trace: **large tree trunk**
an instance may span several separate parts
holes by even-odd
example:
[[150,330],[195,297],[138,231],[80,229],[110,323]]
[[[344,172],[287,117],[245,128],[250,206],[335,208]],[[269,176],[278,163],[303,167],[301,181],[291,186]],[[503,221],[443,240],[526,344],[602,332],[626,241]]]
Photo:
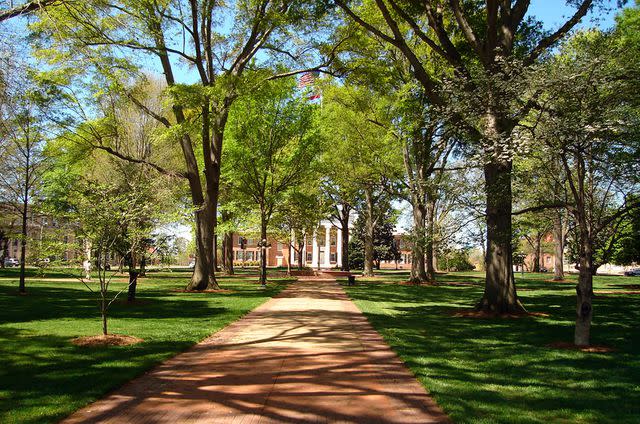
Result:
[[234,275],[234,267],[233,263],[234,259],[233,242],[233,232],[229,231],[224,234],[223,241],[223,265],[226,275]]
[[426,271],[425,262],[425,255],[424,250],[426,233],[425,230],[425,223],[426,207],[422,203],[414,201],[412,209],[413,223],[415,235],[415,241],[412,250],[412,258],[410,280],[413,283],[419,284],[429,281]]
[[373,276],[374,248],[374,235],[375,223],[373,217],[374,210],[373,197],[370,189],[369,188],[365,190],[366,206],[365,217],[366,221],[365,223],[364,246],[364,265],[363,276]]
[[[189,183],[192,203],[196,210],[195,215],[195,228],[196,262],[190,282],[187,286],[187,290],[203,290],[209,288],[219,288],[215,278],[214,259],[214,235],[217,222],[217,204],[219,191],[220,163],[224,129],[227,120],[230,103],[216,114],[212,121],[209,100],[205,100],[202,110],[202,142],[205,184],[202,180],[198,162],[190,135],[184,133],[180,139],[180,143],[187,170],[185,174]],[[166,46],[163,30],[155,19],[149,23],[149,31],[153,34],[156,46],[160,52],[165,52],[158,55],[163,71],[167,85],[171,87],[176,85],[171,62],[166,52]],[[182,106],[175,103],[172,107],[174,116],[178,125],[185,123],[186,119]]]
[[[127,259],[129,278],[128,291],[127,302],[134,302],[136,297],[136,291],[137,287],[138,277],[140,275],[136,269],[136,262],[135,255],[131,254],[127,254]],[[144,261],[144,255],[143,258]]]
[[205,206],[195,213],[196,228],[195,235],[196,257],[194,270],[189,284],[186,290],[204,290],[208,288],[218,288],[215,278],[212,260],[213,260],[213,228],[210,208]]
[[350,234],[349,227],[349,222],[350,208],[343,204],[341,212],[341,217],[340,221],[341,227],[342,246],[341,269],[343,271],[350,271],[349,258],[349,238]]
[[564,280],[564,271],[563,267],[564,257],[563,259],[564,251],[564,230],[561,216],[558,213],[554,220],[554,227],[553,231],[554,243],[555,256],[554,261],[554,276],[553,280],[558,281]]
[[541,272],[540,271],[541,248],[541,235],[537,233],[535,237],[534,244],[534,254],[532,272],[537,273]]
[[430,196],[427,197],[426,232],[425,258],[426,266],[426,272],[427,282],[431,283],[435,282],[434,255],[434,248],[435,230],[434,226],[435,216],[435,199]]
[[512,266],[512,222],[511,161],[505,161],[501,163],[491,162],[484,165],[486,198],[487,250],[485,261],[486,277],[484,294],[476,309],[494,313],[523,312],[524,308],[520,303],[517,296]]
[[580,346],[588,346],[590,343],[590,328],[593,314],[592,307],[593,287],[592,282],[593,278],[592,261],[592,247],[589,238],[587,224],[584,222],[580,224],[580,243],[579,274],[578,285],[576,286],[577,298],[576,320],[574,340],[575,345]]

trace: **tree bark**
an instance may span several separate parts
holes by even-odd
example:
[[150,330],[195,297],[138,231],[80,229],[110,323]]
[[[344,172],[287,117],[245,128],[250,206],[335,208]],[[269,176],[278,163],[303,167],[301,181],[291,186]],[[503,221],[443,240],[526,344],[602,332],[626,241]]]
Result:
[[306,243],[306,242],[303,237],[303,240],[298,242],[298,249],[297,253],[298,259],[298,270],[300,271],[304,268],[303,261],[306,258],[303,258],[304,254],[304,247]]
[[577,311],[574,339],[575,346],[588,346],[590,343],[590,329],[593,312],[592,308],[593,286],[592,257],[592,249],[588,234],[587,224],[584,222],[579,223],[580,229],[580,243],[579,274],[578,285],[576,286],[577,300],[576,313]]
[[195,231],[196,257],[194,270],[189,284],[186,289],[195,291],[204,290],[211,286],[211,288],[218,288],[213,271],[213,266],[212,262],[213,256],[213,229],[211,213],[207,205],[203,205],[203,208],[195,212]]
[[413,245],[412,252],[412,258],[410,280],[413,283],[419,284],[429,281],[426,271],[425,262],[425,253],[424,251],[426,234],[425,223],[426,208],[424,204],[419,202],[414,201],[412,209],[413,225],[416,239]]
[[[128,270],[129,276],[128,291],[127,302],[134,302],[136,297],[136,293],[138,278],[140,274],[136,269],[136,262],[135,255],[131,254],[128,254],[127,263],[128,261]],[[142,259],[144,261],[144,255]]]
[[476,309],[494,313],[524,312],[524,308],[519,301],[516,292],[512,264],[512,223],[511,219],[512,205],[511,178],[512,165],[510,161],[499,163],[491,162],[484,165],[486,198],[487,251],[485,261],[486,277],[484,294]]
[[108,333],[107,320],[108,320],[107,315],[107,300],[105,295],[103,292],[101,299],[101,306],[102,328],[102,332],[105,337]]
[[369,187],[365,191],[366,209],[365,214],[365,218],[364,251],[364,265],[363,276],[373,276],[374,246],[374,236],[375,224],[373,216],[374,211],[373,196]]
[[19,293],[24,294],[26,293],[25,280],[26,253],[27,237],[27,224],[28,214],[30,169],[30,154],[31,152],[29,142],[27,142],[27,146],[25,150],[27,152],[26,157],[26,170],[23,191],[23,198],[21,216],[22,221],[21,232],[21,258],[20,265],[19,288]]
[[139,277],[146,277],[146,255],[144,254],[141,255],[140,268]]
[[224,234],[223,241],[223,263],[224,269],[227,275],[234,275],[234,267],[233,263],[234,259],[233,242],[233,232],[229,231]]
[[563,258],[564,252],[564,228],[561,216],[559,212],[555,214],[554,221],[553,233],[554,243],[554,251],[555,255],[554,262],[554,281],[560,281],[564,280]]
[[428,283],[435,283],[434,255],[434,248],[435,230],[434,226],[435,216],[435,199],[431,196],[427,196],[426,221],[426,243],[425,247],[426,277]]
[[535,237],[534,244],[534,256],[533,261],[532,272],[537,273],[541,272],[540,271],[541,247],[541,239],[542,237],[538,232]]
[[27,218],[28,211],[27,210],[28,207],[27,202],[25,202],[21,213],[22,217],[21,240],[20,246],[21,256],[20,265],[19,288],[19,292],[22,294],[26,293],[26,289],[25,282],[26,272],[25,268],[26,264],[26,258]]

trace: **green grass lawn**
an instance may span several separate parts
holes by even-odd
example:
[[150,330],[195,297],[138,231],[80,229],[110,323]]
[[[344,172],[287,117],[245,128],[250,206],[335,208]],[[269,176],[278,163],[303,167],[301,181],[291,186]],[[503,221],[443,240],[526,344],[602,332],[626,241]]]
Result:
[[[222,286],[235,292],[224,294],[201,293],[192,294],[172,292],[171,289],[183,289],[187,284],[189,274],[184,272],[150,273],[148,278],[141,279],[138,288],[138,304],[131,305],[121,302],[113,303],[108,332],[135,336],[144,339],[142,343],[126,347],[76,347],[69,340],[79,336],[100,334],[101,327],[97,298],[79,282],[27,281],[27,296],[17,296],[17,280],[0,280],[0,417],[0,423],[44,423],[56,421],[164,360],[184,350],[248,312],[278,292],[285,285],[285,280],[273,280],[267,290],[259,289],[256,276],[237,279],[221,279]],[[124,283],[114,283],[114,291],[124,287]]]
[[[358,306],[456,423],[640,423],[640,295],[608,294],[595,298],[592,343],[613,346],[617,351],[606,354],[554,349],[544,346],[555,341],[572,342],[575,311],[575,284],[546,282],[553,274],[517,274],[519,294],[529,311],[549,313],[549,317],[531,317],[515,319],[480,319],[455,317],[450,314],[457,309],[472,307],[482,294],[483,275],[479,273],[454,273],[437,277],[440,282],[470,282],[474,285],[412,286],[382,283],[378,280],[358,280],[358,286],[345,288]],[[640,277],[599,277],[595,279],[595,291],[639,290]],[[385,275],[384,281],[402,281],[408,279],[406,275]]]

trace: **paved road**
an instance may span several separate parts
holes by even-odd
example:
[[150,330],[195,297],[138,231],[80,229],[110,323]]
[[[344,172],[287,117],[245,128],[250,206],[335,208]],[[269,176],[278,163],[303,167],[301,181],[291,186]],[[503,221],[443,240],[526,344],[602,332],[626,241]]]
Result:
[[63,423],[304,423],[308,422],[373,423],[445,423],[448,419],[358,310],[335,281],[306,280],[293,283],[277,297],[270,300],[243,318],[207,339],[190,350],[171,359],[103,399],[73,414]]

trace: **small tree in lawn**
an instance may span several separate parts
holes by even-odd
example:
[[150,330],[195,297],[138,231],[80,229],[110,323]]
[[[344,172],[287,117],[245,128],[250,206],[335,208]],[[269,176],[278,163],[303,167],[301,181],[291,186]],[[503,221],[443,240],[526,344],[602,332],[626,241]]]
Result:
[[315,133],[313,122],[314,106],[307,104],[305,100],[294,97],[292,80],[271,82],[251,95],[238,100],[231,113],[228,125],[229,139],[225,154],[228,158],[226,171],[232,184],[233,190],[243,194],[246,203],[257,209],[260,216],[260,242],[262,246],[260,284],[266,285],[266,249],[267,231],[273,214],[280,206],[285,193],[289,189],[301,183],[313,168],[313,163],[320,149],[319,138]]
[[[637,159],[640,155],[638,130],[640,119],[640,103],[637,71],[638,67],[639,45],[623,46],[615,35],[592,31],[577,35],[548,66],[541,78],[542,84],[553,83],[537,126],[536,137],[545,143],[548,155],[558,159],[566,176],[568,190],[568,209],[575,223],[573,235],[579,271],[577,294],[577,310],[574,343],[579,346],[589,345],[592,315],[593,277],[597,264],[599,246],[611,240],[626,217],[635,209],[640,208],[640,203],[635,195],[640,188],[640,180]],[[639,28],[635,19],[635,32]]]
[[138,255],[147,228],[140,228],[139,223],[145,220],[150,206],[140,191],[123,192],[120,187],[114,185],[85,182],[76,194],[75,211],[75,216],[81,224],[81,236],[86,240],[90,241],[95,254],[97,264],[98,284],[97,290],[88,282],[81,278],[87,288],[98,295],[102,322],[102,332],[104,336],[108,335],[108,314],[109,308],[121,294],[135,284],[135,279],[114,294],[110,295],[110,287],[115,271],[110,271],[110,259],[114,251],[119,252],[121,262],[128,256]]

